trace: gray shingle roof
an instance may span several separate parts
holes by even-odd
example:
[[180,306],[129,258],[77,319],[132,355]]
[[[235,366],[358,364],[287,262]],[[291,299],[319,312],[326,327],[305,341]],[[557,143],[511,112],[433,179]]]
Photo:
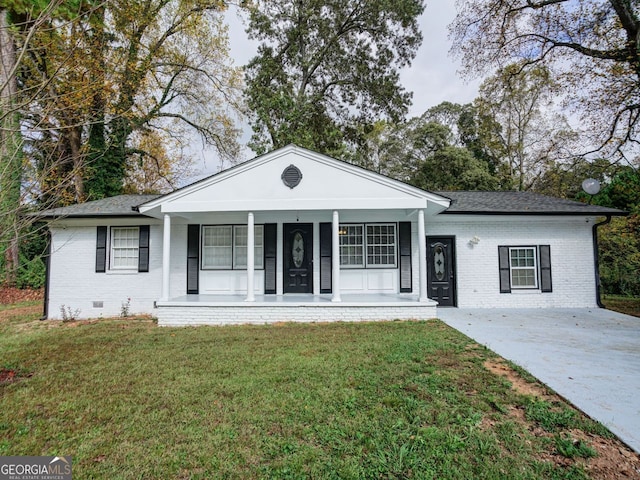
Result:
[[132,208],[157,198],[161,195],[155,194],[140,195],[134,194],[130,194],[106,198],[65,207],[55,208],[35,213],[34,216],[45,218],[76,217],[89,217],[130,216],[140,216],[141,214]]
[[[569,200],[556,198],[530,192],[503,191],[497,192],[467,191],[440,191],[435,193],[451,200],[451,206],[442,214],[478,214],[511,215],[623,215],[627,212],[614,209],[586,204]],[[82,217],[138,216],[142,215],[133,208],[151,201],[162,195],[123,195],[39,212],[33,215],[41,218]]]
[[625,212],[615,209],[547,196],[531,192],[505,191],[494,192],[474,191],[444,191],[435,193],[452,200],[451,205],[443,214],[485,214],[510,215],[625,215]]

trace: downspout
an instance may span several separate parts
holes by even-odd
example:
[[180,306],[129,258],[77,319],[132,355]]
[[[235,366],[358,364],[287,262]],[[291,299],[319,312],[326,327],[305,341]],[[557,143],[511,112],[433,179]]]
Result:
[[606,308],[601,300],[601,285],[599,268],[598,239],[598,227],[611,223],[612,215],[607,215],[605,220],[601,222],[594,224],[592,228],[593,245],[594,253],[595,278],[596,292],[596,296],[597,304],[599,308]]
[[52,241],[50,229],[47,226],[46,239],[45,262],[45,274],[44,295],[43,310],[43,314],[40,320],[47,320],[49,312],[49,301],[50,279],[50,269],[51,247],[51,241]]

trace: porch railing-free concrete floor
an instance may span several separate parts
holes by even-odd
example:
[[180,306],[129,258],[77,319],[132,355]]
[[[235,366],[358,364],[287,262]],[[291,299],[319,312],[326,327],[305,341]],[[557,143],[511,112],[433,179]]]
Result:
[[[418,297],[414,295],[392,294],[378,293],[380,294],[342,294],[340,302],[334,302],[331,294],[314,295],[310,294],[261,295],[255,295],[255,300],[251,302],[246,302],[246,295],[230,295],[196,294],[174,297],[165,302],[158,302],[162,304],[178,304],[193,305],[197,304],[206,305],[227,305],[231,304],[246,305],[278,304],[285,305],[315,305],[319,304],[348,305],[372,305],[376,306],[389,305],[404,305],[418,303]],[[438,303],[428,300],[422,304],[434,306]]]
[[157,302],[156,314],[159,325],[164,326],[257,324],[284,322],[316,322],[402,320],[415,319],[428,319],[436,317],[436,302],[429,300],[420,302],[417,297],[385,294],[351,295],[344,295],[341,302],[333,302],[331,295],[306,295],[257,295],[254,301],[246,301],[245,296],[190,295]]
[[439,308],[438,317],[448,324],[507,359],[522,367],[588,415],[599,421],[640,454],[640,319],[599,308],[585,309],[449,309]]

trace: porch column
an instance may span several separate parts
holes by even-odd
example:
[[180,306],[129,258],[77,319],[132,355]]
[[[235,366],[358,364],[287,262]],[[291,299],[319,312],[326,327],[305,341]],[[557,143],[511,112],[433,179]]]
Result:
[[255,235],[254,214],[249,211],[247,221],[247,294],[246,301],[251,302],[255,301],[254,287],[255,257]]
[[428,300],[427,291],[427,282],[426,259],[426,234],[425,227],[424,210],[420,209],[418,212],[418,228],[419,260],[419,301],[423,302]]
[[334,210],[332,220],[332,294],[332,302],[341,302],[340,287],[340,259],[339,236],[339,214],[337,210]]
[[165,213],[164,215],[163,236],[163,245],[162,268],[162,285],[161,300],[168,301],[170,297],[170,257],[171,251],[170,247],[171,231],[171,219],[170,215]]

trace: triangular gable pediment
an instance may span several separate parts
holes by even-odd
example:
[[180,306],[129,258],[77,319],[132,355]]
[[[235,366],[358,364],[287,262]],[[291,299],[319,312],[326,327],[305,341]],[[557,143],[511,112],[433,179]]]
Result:
[[[291,145],[253,159],[141,206],[140,211],[147,214],[200,212],[219,211],[347,210],[354,209],[402,209],[429,208],[436,213],[448,207],[448,199],[361,168],[296,146]],[[297,170],[301,177],[295,185]]]

